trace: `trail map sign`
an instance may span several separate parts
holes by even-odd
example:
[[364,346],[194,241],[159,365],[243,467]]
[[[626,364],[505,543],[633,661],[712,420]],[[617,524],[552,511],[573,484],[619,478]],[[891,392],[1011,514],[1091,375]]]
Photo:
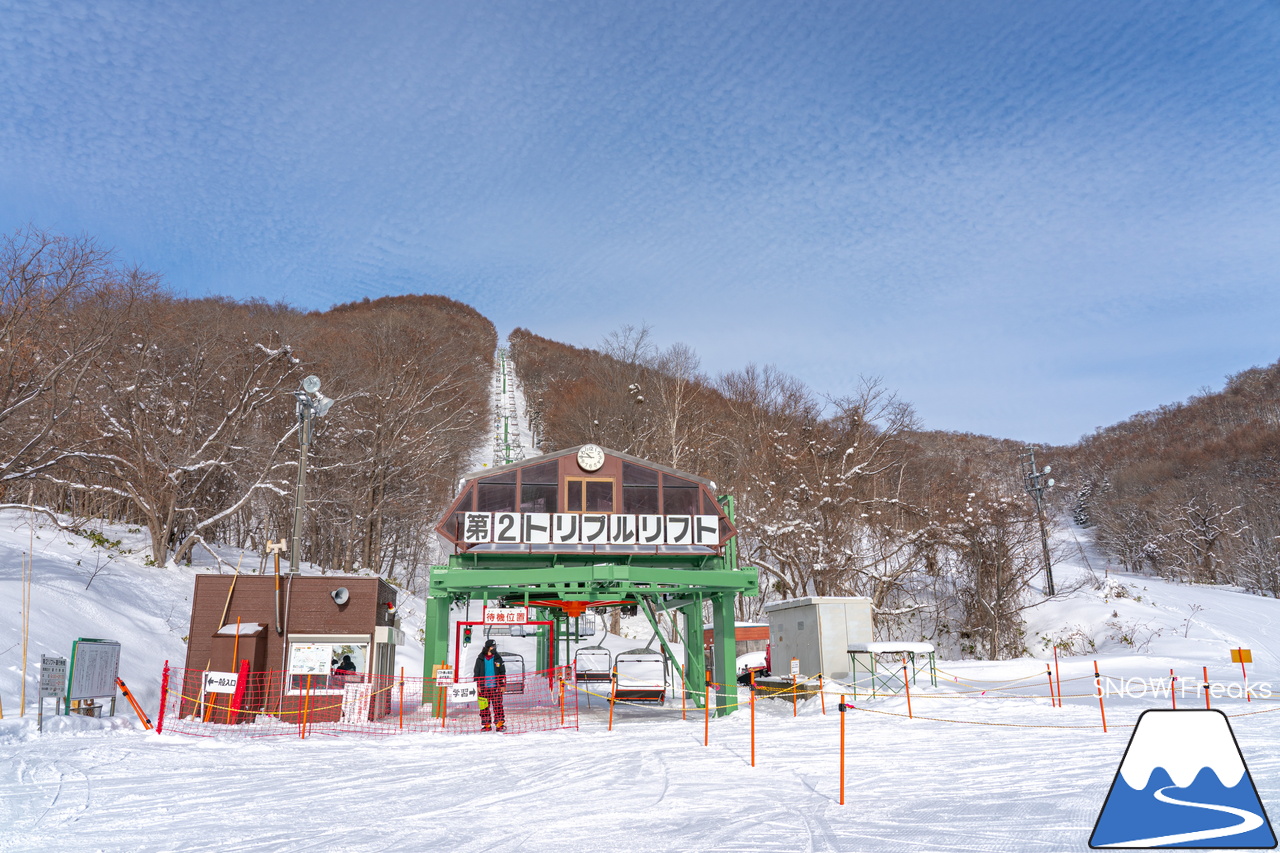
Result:
[[119,673],[120,643],[112,640],[81,638],[74,641],[70,665],[70,676],[66,695],[68,702],[85,699],[114,698],[116,693],[116,680]]
[[332,647],[328,644],[308,644],[294,643],[292,647],[292,651],[290,659],[290,673],[294,675],[318,675],[325,676],[329,675],[332,661]]

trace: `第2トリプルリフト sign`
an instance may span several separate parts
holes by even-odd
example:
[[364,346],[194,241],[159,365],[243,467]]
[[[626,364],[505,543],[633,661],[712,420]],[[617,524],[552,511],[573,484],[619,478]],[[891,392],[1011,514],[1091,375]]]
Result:
[[720,535],[719,517],[714,515],[643,515],[600,513],[560,513],[468,512],[463,514],[463,541],[468,544],[496,543],[516,545],[520,544],[651,545],[698,545],[714,547],[719,545]]

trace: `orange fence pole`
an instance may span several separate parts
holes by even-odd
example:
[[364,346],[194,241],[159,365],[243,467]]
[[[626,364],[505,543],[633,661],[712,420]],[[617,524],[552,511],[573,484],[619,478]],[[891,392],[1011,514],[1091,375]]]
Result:
[[614,706],[616,699],[617,676],[616,665],[612,674],[612,679],[609,710],[609,719],[608,730],[612,731],[614,712]]
[[1054,669],[1056,685],[1056,691],[1058,698],[1058,707],[1063,707],[1060,673],[1058,661],[1058,650],[1056,644],[1054,647]]
[[842,693],[839,706],[840,718],[840,756],[839,760],[840,774],[840,789],[839,804],[845,805],[845,719],[847,708],[845,701],[845,695]]
[[792,689],[793,707],[793,718],[797,716],[798,710],[798,677],[796,674],[792,674],[793,685]]
[[1177,708],[1176,700],[1177,678],[1173,669],[1170,669],[1171,683],[1171,689],[1172,707],[1175,711]]
[[1107,733],[1103,695],[1097,661],[1094,661],[1095,675],[1095,683],[1100,709],[1103,731]]
[[560,715],[560,724],[563,728],[565,721],[565,680],[562,675],[559,680],[559,693]]
[[681,701],[682,709],[682,721],[687,720],[686,711],[686,702],[688,691],[688,684],[682,681]]
[[1205,703],[1206,709],[1210,709],[1210,686],[1207,673],[1207,665],[1203,669],[1204,686],[1205,696]]
[[903,677],[908,709],[908,716],[913,719],[910,691],[909,687],[908,670],[905,655],[902,659],[903,667]]
[[305,692],[302,720],[300,730],[300,738],[305,739],[309,707],[312,679],[310,673],[307,677],[307,684]]
[[404,667],[401,667],[399,689],[399,728],[403,730],[404,724],[404,700],[405,672]]
[[706,673],[706,687],[704,691],[704,704],[705,712],[704,735],[704,746],[709,746],[709,738],[710,700],[712,682],[710,669]]
[[751,766],[754,767],[756,763],[755,736],[755,701],[756,697],[755,694],[754,683],[751,684],[750,701],[751,760]]
[[823,676],[820,672],[818,676],[819,684],[819,688],[821,704],[821,710],[823,715],[826,715],[825,706],[825,697]]
[[1046,672],[1050,693],[1051,707],[1057,707],[1057,700],[1054,693],[1053,677],[1051,669],[1047,664],[1046,666]]

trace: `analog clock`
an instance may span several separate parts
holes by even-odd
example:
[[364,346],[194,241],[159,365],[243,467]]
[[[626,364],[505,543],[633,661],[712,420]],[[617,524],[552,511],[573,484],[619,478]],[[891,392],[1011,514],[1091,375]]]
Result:
[[605,459],[605,454],[602,448],[593,444],[587,444],[580,448],[577,455],[577,460],[579,465],[583,470],[593,472],[598,470],[603,466]]

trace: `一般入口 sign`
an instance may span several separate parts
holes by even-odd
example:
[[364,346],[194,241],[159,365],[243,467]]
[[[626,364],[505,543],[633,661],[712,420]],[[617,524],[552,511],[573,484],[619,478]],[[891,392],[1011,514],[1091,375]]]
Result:
[[465,512],[463,520],[463,540],[466,544],[611,545],[651,546],[674,545],[696,545],[715,547],[720,543],[720,521],[717,515],[648,515],[597,513],[563,513]]

